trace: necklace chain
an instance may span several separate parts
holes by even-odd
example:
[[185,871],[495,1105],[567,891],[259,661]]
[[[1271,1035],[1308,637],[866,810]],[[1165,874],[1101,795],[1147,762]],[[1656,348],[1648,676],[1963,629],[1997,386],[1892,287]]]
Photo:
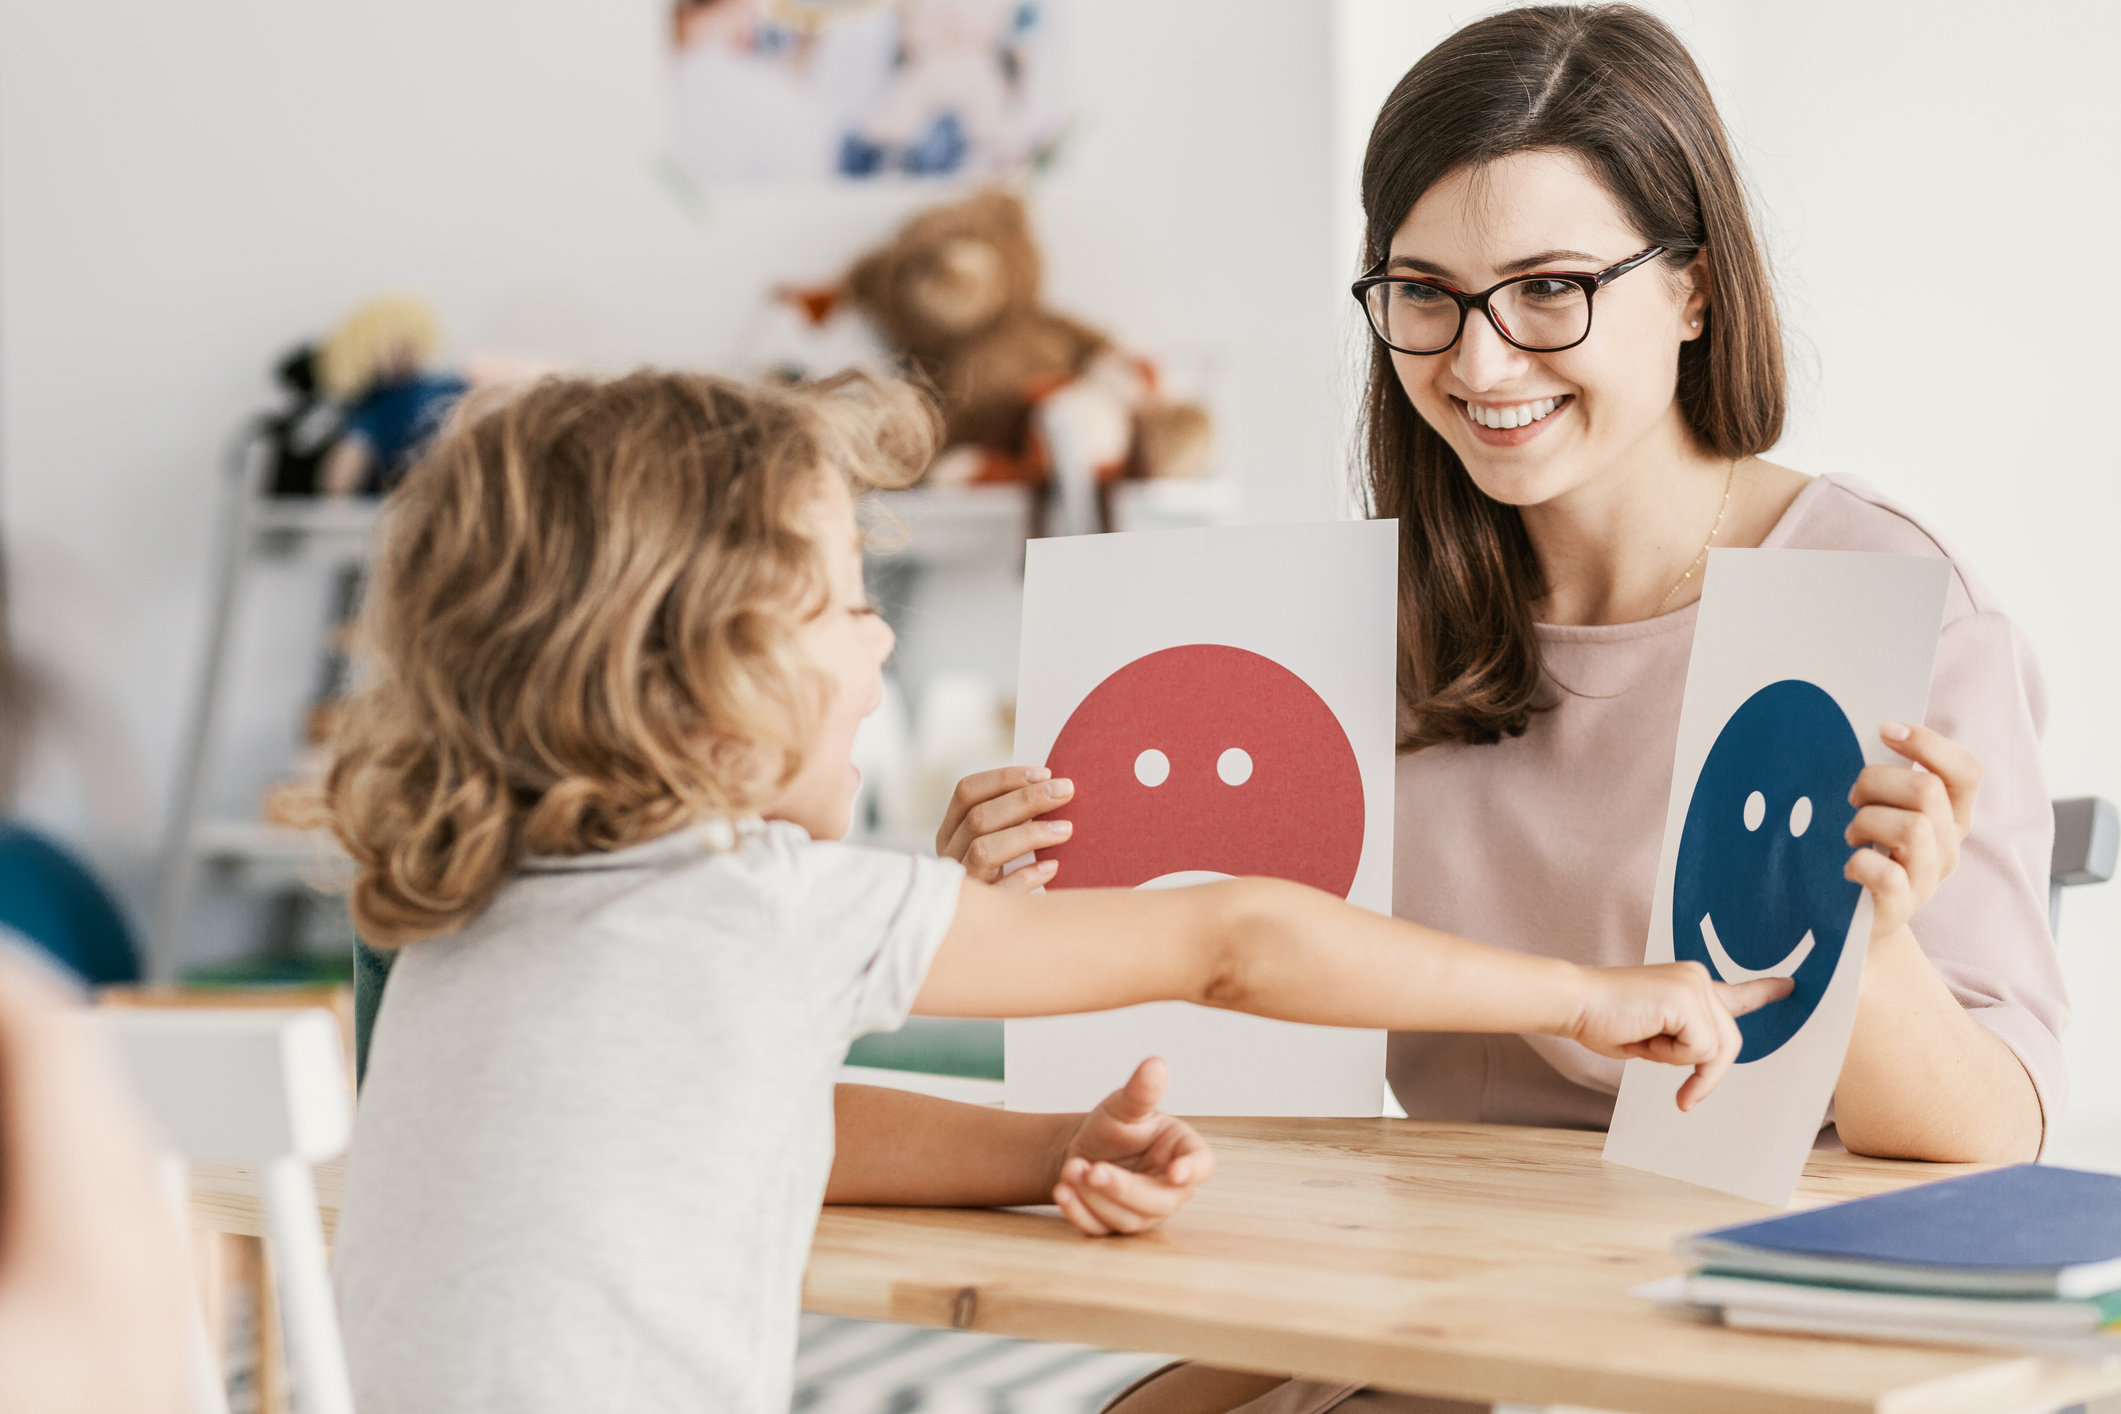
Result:
[[1660,616],[1669,602],[1704,563],[1707,553],[1719,532],[1727,511],[1734,483],[1736,463],[1734,459],[1728,466],[1723,498],[1713,525],[1696,556],[1660,601],[1652,617]]

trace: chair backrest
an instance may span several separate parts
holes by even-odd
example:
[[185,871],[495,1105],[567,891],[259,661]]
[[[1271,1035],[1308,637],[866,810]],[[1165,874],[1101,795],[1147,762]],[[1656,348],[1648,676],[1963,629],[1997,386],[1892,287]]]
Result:
[[2059,913],[2063,887],[2110,881],[2116,869],[2117,850],[2121,850],[2121,814],[2111,802],[2096,796],[2053,801],[2055,832],[2050,871],[2050,907],[2051,931],[2059,937]]
[[329,1011],[222,1010],[108,1010],[102,1015],[135,1085],[173,1150],[184,1158],[250,1161],[257,1165],[292,1378],[303,1414],[352,1414],[353,1405],[310,1166],[343,1151],[351,1134],[351,1095],[337,1019]]

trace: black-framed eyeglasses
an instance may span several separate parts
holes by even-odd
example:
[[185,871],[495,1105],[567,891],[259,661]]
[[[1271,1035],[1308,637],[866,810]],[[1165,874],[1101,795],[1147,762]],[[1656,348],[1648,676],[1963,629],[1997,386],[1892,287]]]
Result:
[[1537,272],[1508,279],[1476,294],[1464,294],[1436,280],[1371,273],[1350,287],[1378,339],[1396,352],[1424,356],[1445,352],[1458,341],[1471,310],[1482,310],[1502,339],[1528,352],[1558,352],[1581,344],[1590,334],[1592,298],[1599,289],[1665,252],[1667,248],[1658,245],[1594,273]]

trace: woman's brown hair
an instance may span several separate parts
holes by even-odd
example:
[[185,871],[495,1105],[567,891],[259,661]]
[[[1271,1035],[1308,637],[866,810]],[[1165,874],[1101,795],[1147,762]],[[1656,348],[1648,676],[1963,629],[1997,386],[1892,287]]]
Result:
[[462,420],[423,459],[392,497],[372,588],[358,627],[369,681],[343,717],[324,794],[331,825],[357,865],[351,911],[365,940],[389,947],[458,927],[482,910],[525,854],[568,855],[619,849],[705,817],[733,817],[758,809],[799,771],[819,698],[819,676],[799,655],[795,633],[826,596],[821,559],[802,526],[820,476],[843,474],[857,487],[905,484],[927,464],[936,438],[933,407],[912,388],[856,375],[798,389],[764,389],[704,375],[643,372],[612,380],[548,380]]
[[[1648,244],[1667,247],[1660,264],[1674,271],[1705,255],[1707,307],[1704,336],[1682,345],[1676,395],[1687,427],[1703,449],[1731,460],[1763,452],[1779,438],[1785,413],[1785,369],[1773,291],[1726,135],[1700,71],[1670,27],[1630,4],[1532,6],[1498,14],[1460,29],[1419,60],[1388,97],[1371,132],[1362,172],[1366,266],[1385,260],[1394,233],[1424,193],[1451,173],[1533,150],[1572,152],[1608,190]],[[1401,388],[1388,351],[1373,340],[1361,451],[1370,514],[1400,519],[1401,750],[1448,742],[1489,743],[1522,733],[1541,696],[1542,667],[1532,608],[1547,588],[1518,511],[1481,493],[1445,440],[1423,420]]]

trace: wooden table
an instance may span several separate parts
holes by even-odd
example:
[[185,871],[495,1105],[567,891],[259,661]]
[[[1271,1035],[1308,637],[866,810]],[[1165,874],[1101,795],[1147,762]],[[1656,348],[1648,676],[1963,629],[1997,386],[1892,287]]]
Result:
[[[1394,1120],[1198,1120],[1218,1148],[1218,1174],[1177,1218],[1149,1237],[1084,1239],[1050,1215],[1006,1211],[827,1208],[806,1277],[805,1308],[826,1313],[1191,1356],[1243,1368],[1355,1381],[1450,1397],[1677,1414],[2032,1414],[2121,1389],[2121,1372],[1983,1351],[1739,1332],[1693,1319],[1627,1295],[1631,1288],[1682,1269],[1671,1253],[1676,1235],[1766,1213],[1762,1206],[1600,1160],[1600,1134]],[[1807,1168],[1797,1201],[1801,1207],[1891,1189],[1963,1170],[1820,1153]],[[201,1226],[255,1232],[258,1215],[238,1168],[195,1170],[194,1213]],[[336,1217],[338,1174],[330,1165],[319,1175],[328,1226]]]

